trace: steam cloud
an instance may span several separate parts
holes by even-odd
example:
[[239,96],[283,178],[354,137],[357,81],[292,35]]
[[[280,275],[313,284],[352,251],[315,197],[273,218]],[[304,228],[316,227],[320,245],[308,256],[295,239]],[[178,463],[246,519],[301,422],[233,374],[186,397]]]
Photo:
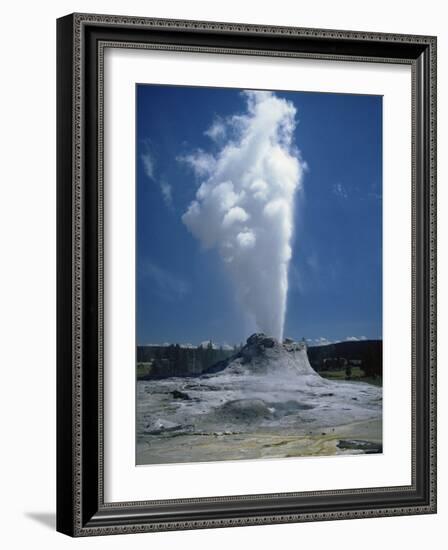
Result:
[[293,142],[296,110],[291,102],[264,91],[244,91],[248,111],[243,114],[216,120],[206,133],[219,147],[215,155],[200,150],[182,159],[192,166],[202,183],[182,219],[189,230],[206,248],[217,248],[234,283],[240,300],[245,310],[254,320],[259,330],[282,341],[288,288],[288,268],[291,257],[291,244],[294,226],[294,201],[301,184],[304,165]]

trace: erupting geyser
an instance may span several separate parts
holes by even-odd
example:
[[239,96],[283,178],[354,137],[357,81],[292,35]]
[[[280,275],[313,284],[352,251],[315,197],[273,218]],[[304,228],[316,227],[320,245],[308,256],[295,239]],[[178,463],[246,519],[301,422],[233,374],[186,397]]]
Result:
[[301,184],[303,164],[293,142],[296,110],[291,102],[266,91],[244,91],[248,110],[243,114],[235,115],[224,120],[217,120],[207,133],[219,146],[217,154],[212,155],[201,150],[183,159],[192,165],[202,182],[182,219],[186,226],[205,248],[217,248],[224,263],[235,285],[239,299],[246,312],[253,318],[259,330],[282,341],[288,285],[288,268],[291,257],[291,244],[294,226],[294,203]]

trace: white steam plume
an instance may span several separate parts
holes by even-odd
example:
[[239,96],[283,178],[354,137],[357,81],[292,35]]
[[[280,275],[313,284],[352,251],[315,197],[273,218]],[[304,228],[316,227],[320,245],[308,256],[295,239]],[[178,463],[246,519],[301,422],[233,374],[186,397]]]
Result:
[[231,276],[244,309],[253,317],[258,329],[281,340],[283,333],[288,285],[288,268],[291,257],[291,242],[293,235],[295,195],[300,187],[304,165],[293,143],[296,109],[290,101],[277,97],[274,93],[261,91],[243,91],[247,104],[247,112],[220,121],[220,135],[230,136],[215,156],[201,150],[184,158],[193,168],[202,181],[195,198],[181,218],[192,234],[199,239],[205,248],[217,248],[227,269]]

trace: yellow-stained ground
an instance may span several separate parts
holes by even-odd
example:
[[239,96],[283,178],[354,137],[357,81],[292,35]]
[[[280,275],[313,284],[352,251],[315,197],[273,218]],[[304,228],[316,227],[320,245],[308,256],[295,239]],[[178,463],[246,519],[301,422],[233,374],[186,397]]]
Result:
[[198,435],[188,434],[165,436],[149,436],[139,441],[137,448],[137,465],[197,462],[207,462],[221,460],[259,459],[276,458],[363,454],[363,451],[348,449],[340,449],[337,445],[340,440],[360,440],[375,443],[382,443],[382,422],[380,418],[366,421],[353,423],[341,426],[326,428],[321,431],[316,431],[299,434],[279,430],[268,432],[237,434]]

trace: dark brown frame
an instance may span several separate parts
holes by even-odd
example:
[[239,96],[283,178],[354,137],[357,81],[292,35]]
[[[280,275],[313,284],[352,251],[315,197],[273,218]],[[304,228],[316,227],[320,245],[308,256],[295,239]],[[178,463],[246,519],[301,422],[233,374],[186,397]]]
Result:
[[[57,21],[57,142],[58,325],[57,416],[57,530],[72,536],[80,536],[292,522],[433,513],[436,509],[436,37],[189,21],[168,20],[85,14],[72,14]],[[103,494],[103,183],[102,169],[103,140],[103,55],[105,47],[168,49],[182,51],[242,54],[407,64],[412,66],[412,251],[412,483],[408,486],[361,489],[154,501],[136,502],[106,503]]]

